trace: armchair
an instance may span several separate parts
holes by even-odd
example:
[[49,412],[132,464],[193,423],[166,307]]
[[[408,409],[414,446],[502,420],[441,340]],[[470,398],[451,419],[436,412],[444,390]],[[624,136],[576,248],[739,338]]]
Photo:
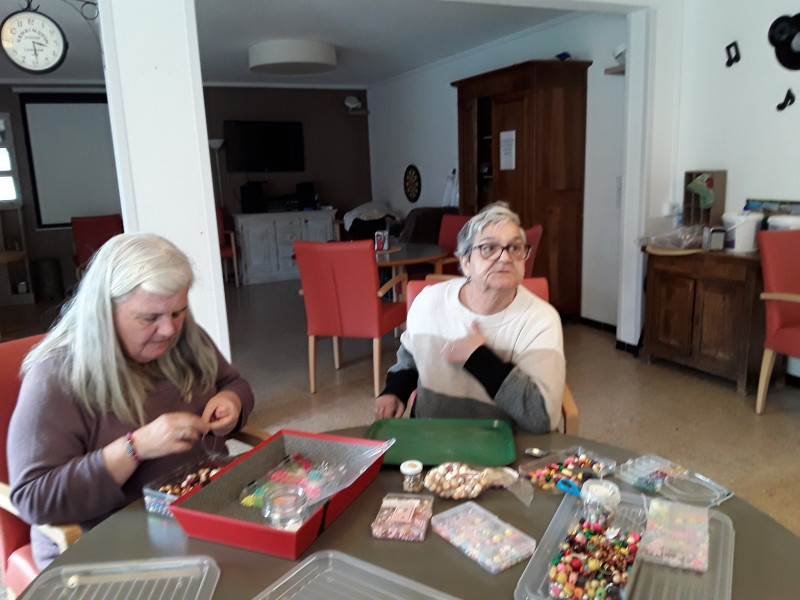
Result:
[[83,217],[71,217],[71,223],[74,253],[73,258],[79,280],[92,255],[110,238],[123,232],[123,222],[120,214],[110,214],[106,215]]
[[758,231],[757,240],[761,256],[764,291],[760,297],[764,300],[766,323],[764,350],[758,387],[756,405],[756,413],[761,415],[765,406],[767,390],[777,353],[800,358],[800,264],[797,260],[797,256],[800,251],[800,230]]

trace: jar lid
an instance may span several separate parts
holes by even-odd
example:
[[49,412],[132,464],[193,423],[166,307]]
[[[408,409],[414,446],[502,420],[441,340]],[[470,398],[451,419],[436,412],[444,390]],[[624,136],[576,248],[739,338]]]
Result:
[[597,502],[608,508],[614,508],[620,503],[621,497],[619,488],[615,483],[600,479],[589,479],[582,485],[580,495],[584,502],[592,501]]
[[403,462],[400,466],[400,470],[403,475],[416,475],[421,473],[422,469],[422,463],[417,460],[408,460]]

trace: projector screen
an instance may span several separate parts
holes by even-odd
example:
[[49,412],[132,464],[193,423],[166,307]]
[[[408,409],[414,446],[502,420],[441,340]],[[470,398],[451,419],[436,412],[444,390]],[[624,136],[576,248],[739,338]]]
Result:
[[101,215],[121,212],[108,108],[105,94],[23,94],[21,98],[24,109],[25,131],[32,175],[38,227],[45,228],[69,226],[71,217]]

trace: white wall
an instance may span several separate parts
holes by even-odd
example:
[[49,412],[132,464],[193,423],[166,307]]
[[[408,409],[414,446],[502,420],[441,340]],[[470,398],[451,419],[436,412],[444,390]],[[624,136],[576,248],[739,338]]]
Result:
[[527,60],[553,58],[558,52],[567,51],[576,59],[594,61],[588,72],[587,143],[584,220],[584,264],[582,316],[605,323],[616,324],[617,315],[618,273],[617,258],[619,242],[620,214],[618,183],[622,173],[625,77],[603,75],[604,68],[616,65],[612,50],[626,39],[626,18],[621,15],[587,13],[581,16],[564,19],[549,27],[539,27],[434,64],[369,90],[371,163],[374,200],[389,203],[402,215],[414,207],[403,195],[402,177],[407,164],[414,163],[421,169],[422,191],[417,206],[441,206],[447,176],[458,163],[457,93],[451,82]]
[[[682,183],[682,173],[687,170],[708,169],[727,169],[726,211],[740,211],[747,198],[800,200],[800,178],[798,140],[800,133],[800,101],[780,112],[776,109],[790,87],[800,99],[800,72],[788,70],[778,63],[767,36],[770,25],[778,16],[800,14],[800,4],[795,0],[768,0],[755,3],[739,1],[733,11],[730,0],[695,0],[686,3],[682,71],[682,90],[678,155],[676,179]],[[738,43],[742,60],[729,68],[725,65],[727,56],[724,48],[734,40]]]

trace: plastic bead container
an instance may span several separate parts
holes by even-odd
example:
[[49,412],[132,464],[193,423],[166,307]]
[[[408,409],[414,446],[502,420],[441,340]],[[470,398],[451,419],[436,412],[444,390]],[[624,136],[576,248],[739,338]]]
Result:
[[143,487],[143,494],[146,510],[151,513],[171,518],[172,515],[168,505],[196,485],[204,485],[211,480],[200,481],[199,479],[192,485],[185,486],[178,495],[161,490],[162,486],[175,485],[179,487],[192,476],[205,469],[213,469],[217,470],[229,462],[231,458],[223,457],[214,461],[204,461],[181,467],[160,478],[150,482]]
[[619,467],[618,477],[623,481],[639,489],[652,493],[660,491],[667,476],[685,471],[682,467],[673,462],[656,455],[648,454],[627,461]]
[[431,522],[435,532],[491,573],[497,573],[531,556],[536,548],[536,541],[471,500],[458,506],[433,516]]
[[643,555],[647,561],[704,572],[708,569],[709,538],[709,509],[705,507],[693,506],[677,502],[655,499],[650,502],[650,509],[647,525],[647,533],[642,545]]
[[397,494],[391,493],[384,497],[378,513],[371,526],[372,536],[376,538],[401,540],[406,541],[424,541],[433,508],[433,496],[429,495],[407,494]]
[[591,478],[602,478],[612,474],[616,467],[616,461],[598,455],[580,446],[575,446],[568,449],[559,451],[545,457],[521,463],[518,468],[519,472],[524,476],[530,478],[533,483],[544,489],[554,489],[557,481],[563,478],[570,479],[580,487],[584,480]]

